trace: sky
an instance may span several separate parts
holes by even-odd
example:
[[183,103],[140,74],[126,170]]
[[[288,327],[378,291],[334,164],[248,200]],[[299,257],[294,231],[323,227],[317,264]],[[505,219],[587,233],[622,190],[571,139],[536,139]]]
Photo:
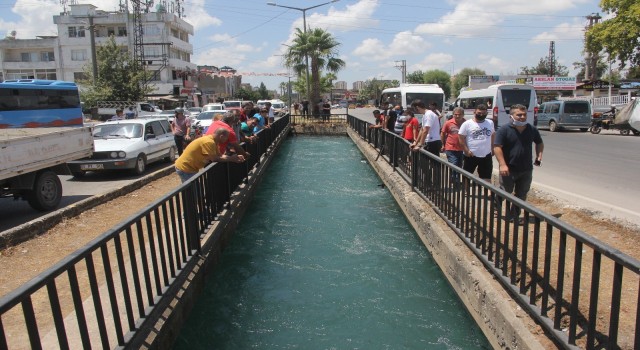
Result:
[[[324,28],[339,42],[338,57],[345,61],[346,67],[337,73],[338,81],[346,81],[350,90],[354,82],[374,79],[401,80],[400,61],[406,60],[407,73],[437,69],[455,74],[464,68],[480,68],[490,75],[516,75],[522,66],[536,66],[540,59],[548,56],[550,41],[555,41],[556,61],[570,69],[570,75],[575,75],[574,62],[583,60],[583,37],[588,15],[599,12],[605,20],[608,15],[601,11],[598,0],[425,0],[340,0],[306,11],[307,28]],[[199,65],[229,66],[244,74],[241,82],[257,86],[263,82],[269,89],[276,90],[288,77],[272,75],[276,73],[287,74],[287,69],[282,66],[282,55],[294,36],[295,29],[303,27],[303,11],[267,5],[268,0],[185,0],[184,4],[185,20],[194,25],[195,33],[190,40],[195,50],[190,61]],[[59,0],[0,0],[0,29],[7,33],[16,30],[18,39],[29,39],[39,35],[58,35],[52,17],[63,11]],[[322,4],[331,0],[276,0],[276,4],[303,9]],[[77,4],[90,3],[105,11],[112,11],[118,8],[119,0],[96,0],[88,2],[77,0]]]

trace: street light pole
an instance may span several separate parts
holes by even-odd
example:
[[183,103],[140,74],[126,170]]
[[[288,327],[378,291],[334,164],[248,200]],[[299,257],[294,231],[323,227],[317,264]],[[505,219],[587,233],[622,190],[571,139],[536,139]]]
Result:
[[[277,4],[274,2],[268,2],[267,5],[275,6],[285,8],[301,11],[303,15],[303,31],[306,35],[307,26],[306,25],[306,11],[312,9],[332,3],[338,2],[340,0],[334,0],[317,5],[305,8],[300,8],[282,5]],[[316,102],[311,101],[310,94],[310,88],[309,65],[309,59],[307,54],[305,54],[306,75],[307,95],[307,100],[312,104]]]

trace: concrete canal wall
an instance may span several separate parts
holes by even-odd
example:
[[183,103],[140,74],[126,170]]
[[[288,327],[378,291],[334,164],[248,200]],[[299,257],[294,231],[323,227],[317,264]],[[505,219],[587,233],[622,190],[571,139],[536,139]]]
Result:
[[[356,133],[348,128],[347,133],[363,154],[394,197],[407,218],[459,297],[491,343],[494,348],[505,349],[543,349],[553,345],[544,336],[536,337],[532,332],[542,333],[525,311],[520,308],[459,238],[424,200],[415,193],[402,177],[381,157],[376,161],[377,151]],[[546,346],[541,345],[540,338]]]

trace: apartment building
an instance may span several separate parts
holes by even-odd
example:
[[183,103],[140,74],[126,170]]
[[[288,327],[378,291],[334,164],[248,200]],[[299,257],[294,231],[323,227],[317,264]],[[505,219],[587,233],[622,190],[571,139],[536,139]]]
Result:
[[[58,37],[38,37],[34,39],[17,39],[15,35],[10,35],[0,41],[0,72],[2,79],[23,79],[36,78],[75,81],[83,77],[85,68],[92,65],[91,34],[89,30],[93,30],[96,48],[104,43],[113,35],[123,54],[130,55],[134,52],[134,44],[132,14],[125,12],[110,12],[99,10],[96,6],[88,4],[71,4],[67,12],[54,16],[53,21],[57,25]],[[142,13],[144,53],[147,70],[153,72],[153,78],[148,84],[154,88],[153,96],[180,97],[187,100],[192,99],[197,90],[195,84],[197,73],[195,64],[190,62],[194,47],[189,41],[194,32],[193,26],[175,14],[167,12],[160,7],[156,12]]]

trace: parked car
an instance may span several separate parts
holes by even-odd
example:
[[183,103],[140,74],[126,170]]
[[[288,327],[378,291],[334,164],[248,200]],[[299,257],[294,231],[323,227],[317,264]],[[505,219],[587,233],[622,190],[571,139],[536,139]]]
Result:
[[196,121],[199,125],[199,126],[203,128],[203,133],[205,133],[208,127],[212,124],[213,120],[213,118],[216,114],[220,114],[225,112],[223,111],[206,111],[199,114]]
[[560,101],[553,101],[545,102],[540,105],[539,112],[537,118],[537,128],[548,128],[552,133],[561,129],[579,129],[583,132],[587,131],[591,124],[592,113],[590,102],[586,100],[564,100]]
[[187,109],[187,111],[191,117],[195,118],[202,112],[203,108],[201,107],[191,107]]
[[203,107],[202,112],[209,111],[225,111],[225,107],[223,104],[219,103],[210,103],[212,104],[208,104]]
[[93,129],[94,145],[94,151],[91,157],[86,158],[66,163],[74,177],[82,177],[89,171],[121,170],[126,169],[138,174],[144,173],[148,164],[161,160],[169,162],[174,161],[177,150],[168,120],[164,118],[140,118],[138,119],[111,121],[95,125]]

